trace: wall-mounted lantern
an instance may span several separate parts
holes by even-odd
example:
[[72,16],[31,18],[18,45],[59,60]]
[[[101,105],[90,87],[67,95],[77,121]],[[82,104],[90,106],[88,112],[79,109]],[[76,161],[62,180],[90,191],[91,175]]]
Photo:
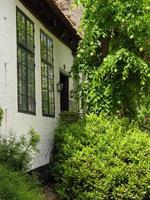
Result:
[[57,89],[57,92],[61,93],[60,92],[62,91],[63,87],[63,83],[59,82],[58,82],[56,86]]
[[71,99],[75,97],[76,93],[76,90],[75,89],[71,89],[70,92],[70,97]]

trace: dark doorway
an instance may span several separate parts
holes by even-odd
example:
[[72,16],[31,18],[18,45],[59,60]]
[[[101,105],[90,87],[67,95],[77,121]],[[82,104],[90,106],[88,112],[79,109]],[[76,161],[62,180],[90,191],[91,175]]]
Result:
[[68,76],[60,72],[60,81],[63,85],[63,87],[60,93],[60,106],[61,112],[65,111],[69,111],[69,80]]

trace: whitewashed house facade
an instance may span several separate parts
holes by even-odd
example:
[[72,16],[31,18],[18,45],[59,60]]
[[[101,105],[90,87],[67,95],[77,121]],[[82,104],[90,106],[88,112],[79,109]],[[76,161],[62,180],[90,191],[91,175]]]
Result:
[[[65,111],[74,110],[75,106],[70,98],[69,94],[73,87],[73,80],[69,76],[69,72],[73,63],[73,53],[79,40],[75,30],[67,19],[56,5],[50,0],[0,0],[0,105],[4,111],[4,118],[0,130],[0,134],[8,134],[11,132],[16,133],[17,136],[27,134],[28,130],[32,127],[39,133],[40,133],[41,139],[39,146],[40,153],[34,156],[32,168],[33,169],[43,166],[49,163],[49,158],[53,143],[53,132],[60,112]],[[63,88],[61,92],[56,91],[59,82],[63,83]]]

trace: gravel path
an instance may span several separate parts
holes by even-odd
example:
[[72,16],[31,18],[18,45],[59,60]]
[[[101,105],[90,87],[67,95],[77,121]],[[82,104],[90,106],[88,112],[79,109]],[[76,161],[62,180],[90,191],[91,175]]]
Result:
[[56,194],[54,193],[53,189],[54,188],[50,186],[46,186],[46,188],[45,186],[43,190],[44,190],[45,197],[46,195],[46,200],[60,200]]

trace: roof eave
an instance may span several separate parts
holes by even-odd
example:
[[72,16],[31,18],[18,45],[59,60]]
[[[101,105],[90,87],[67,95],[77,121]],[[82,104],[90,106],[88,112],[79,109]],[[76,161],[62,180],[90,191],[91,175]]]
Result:
[[77,31],[72,25],[68,18],[64,15],[60,8],[57,6],[53,0],[43,0],[39,1],[35,0],[20,0],[32,13],[35,17],[37,17],[42,24],[51,32],[60,40],[72,50],[73,54],[76,52],[78,44],[81,38],[77,33]]

